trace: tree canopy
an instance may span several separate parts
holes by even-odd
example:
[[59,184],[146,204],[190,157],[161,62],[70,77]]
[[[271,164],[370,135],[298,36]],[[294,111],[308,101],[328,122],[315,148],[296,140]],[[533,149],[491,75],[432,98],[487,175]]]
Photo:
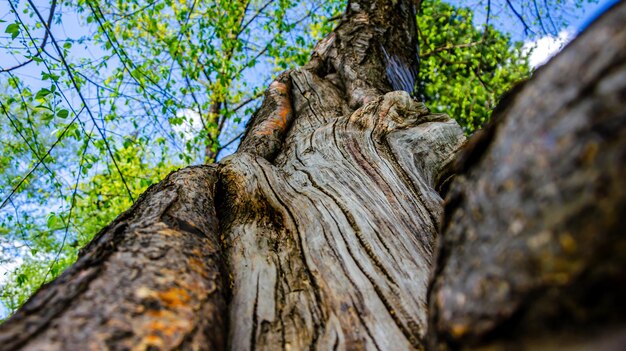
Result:
[[[197,1],[125,1],[109,2],[85,0],[42,5],[30,1],[8,1],[9,8],[0,25],[5,35],[0,42],[2,62],[15,62],[0,66],[0,125],[5,132],[0,145],[0,182],[2,189],[0,211],[0,264],[10,267],[2,283],[1,303],[13,312],[32,292],[76,260],[79,249],[89,242],[95,233],[132,204],[143,191],[173,170],[189,164],[214,161],[235,146],[265,87],[279,71],[305,63],[314,44],[335,26],[345,5],[344,1]],[[517,82],[532,74],[521,44],[493,26],[497,12],[512,11],[508,16],[518,18],[528,35],[553,34],[565,25],[567,19],[557,9],[560,1],[531,5],[484,1],[476,8],[457,7],[438,0],[422,1],[418,17],[421,56],[420,83],[414,94],[436,112],[444,112],[456,119],[469,135],[486,122],[499,97]],[[485,22],[477,25],[474,12],[483,14]]]

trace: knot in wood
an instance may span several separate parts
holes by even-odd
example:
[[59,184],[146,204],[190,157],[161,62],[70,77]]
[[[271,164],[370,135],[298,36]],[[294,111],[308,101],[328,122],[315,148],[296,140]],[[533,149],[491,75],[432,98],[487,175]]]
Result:
[[381,103],[379,115],[382,119],[389,119],[398,124],[404,124],[407,122],[412,125],[419,120],[419,117],[428,115],[429,111],[427,107],[422,103],[415,100],[405,91],[394,91],[385,94]]

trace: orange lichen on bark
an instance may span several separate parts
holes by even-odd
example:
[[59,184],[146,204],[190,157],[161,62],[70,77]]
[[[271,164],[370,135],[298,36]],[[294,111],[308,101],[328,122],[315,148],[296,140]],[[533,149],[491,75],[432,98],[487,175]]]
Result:
[[270,98],[274,100],[276,104],[276,109],[270,116],[268,119],[260,123],[255,133],[257,135],[271,135],[277,130],[281,132],[285,131],[292,115],[292,108],[287,85],[278,81],[274,81],[270,86],[268,90]]
[[189,301],[190,301],[190,297],[186,290],[182,289],[178,287],[173,287],[163,292],[158,292],[157,295],[159,299],[163,304],[167,308],[177,308],[182,306],[186,306]]
[[175,347],[183,341],[185,335],[193,328],[192,318],[192,309],[188,308],[187,318],[181,318],[180,314],[165,310],[151,310],[147,311],[146,315],[149,319],[139,326],[138,330],[146,334],[134,349],[141,350],[145,350],[149,346],[154,346],[166,349]]

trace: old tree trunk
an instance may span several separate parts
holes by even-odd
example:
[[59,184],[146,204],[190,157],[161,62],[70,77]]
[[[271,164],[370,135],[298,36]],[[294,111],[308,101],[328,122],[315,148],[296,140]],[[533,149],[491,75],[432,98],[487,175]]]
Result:
[[263,104],[251,120],[238,152],[216,165],[190,167],[174,173],[148,191],[129,210],[95,236],[74,266],[40,290],[10,319],[0,327],[0,350],[164,349],[382,349],[619,349],[626,341],[624,297],[626,293],[626,87],[626,3],[617,5],[523,86],[504,98],[494,117],[496,122],[466,144],[460,128],[449,116],[433,114],[409,95],[417,79],[418,53],[413,2],[400,0],[353,0],[335,31],[317,46],[308,65],[282,74],[268,87]]

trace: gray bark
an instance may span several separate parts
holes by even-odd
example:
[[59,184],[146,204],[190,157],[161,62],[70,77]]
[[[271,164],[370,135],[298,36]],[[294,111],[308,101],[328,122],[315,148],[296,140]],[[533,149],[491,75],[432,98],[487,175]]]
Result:
[[[621,3],[528,82],[502,101],[492,126],[466,144],[459,126],[446,115],[433,114],[409,95],[417,78],[417,50],[412,2],[399,0],[351,1],[345,17],[335,31],[317,46],[308,65],[282,74],[269,87],[262,106],[252,118],[238,152],[215,166],[193,167],[175,173],[147,191],[138,203],[95,237],[75,266],[38,291],[13,318],[0,326],[0,349],[62,350],[83,349],[235,349],[497,349],[617,349],[624,341],[624,310],[619,302],[626,291],[625,270],[626,156],[626,4]],[[444,211],[441,194],[448,193]]]
[[263,105],[254,117],[238,152],[220,163],[222,199],[217,203],[226,242],[234,289],[230,312],[230,345],[235,350],[284,348],[291,349],[369,349],[402,350],[423,347],[426,327],[426,292],[433,249],[443,202],[434,188],[444,169],[464,140],[461,128],[447,116],[429,114],[425,106],[410,97],[417,75],[417,46],[415,38],[415,15],[410,1],[353,1],[348,6],[346,17],[331,35],[318,44],[308,65],[280,76],[270,87]]
[[[225,196],[218,204],[222,217],[234,287],[231,308],[230,338],[233,349],[274,349],[278,345],[295,349],[399,349],[420,348],[426,327],[426,290],[442,201],[433,186],[443,167],[464,138],[459,126],[446,116],[426,114],[426,109],[403,92],[392,92],[367,104],[350,115],[340,115],[324,109],[335,101],[311,101],[296,93],[294,97],[297,118],[284,148],[273,164],[254,154],[239,153],[222,162],[220,170]],[[292,72],[293,84],[310,84],[305,91],[320,84],[307,71]],[[327,91],[321,98],[334,96]]]

